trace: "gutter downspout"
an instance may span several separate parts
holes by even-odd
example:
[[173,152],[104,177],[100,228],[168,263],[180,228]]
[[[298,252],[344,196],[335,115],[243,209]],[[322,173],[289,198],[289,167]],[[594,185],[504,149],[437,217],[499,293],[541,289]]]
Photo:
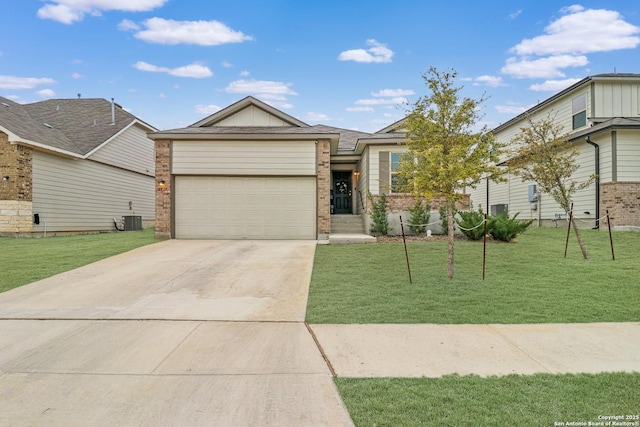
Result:
[[588,144],[593,146],[595,149],[595,166],[596,182],[595,180],[596,188],[596,195],[595,193],[596,205],[595,209],[596,215],[596,221],[594,229],[600,229],[600,167],[600,158],[599,145],[590,140],[590,136],[586,136],[585,140]]

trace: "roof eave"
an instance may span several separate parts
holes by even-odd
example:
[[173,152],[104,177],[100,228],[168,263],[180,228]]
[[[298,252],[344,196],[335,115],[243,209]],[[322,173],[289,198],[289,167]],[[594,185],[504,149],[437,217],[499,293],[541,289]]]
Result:
[[361,154],[367,146],[372,145],[406,145],[406,138],[397,136],[397,137],[381,139],[382,138],[359,138],[353,151],[357,154]]
[[261,133],[196,133],[164,132],[160,131],[147,134],[148,138],[155,140],[167,139],[176,140],[315,140],[328,139],[338,142],[340,134],[304,133]]

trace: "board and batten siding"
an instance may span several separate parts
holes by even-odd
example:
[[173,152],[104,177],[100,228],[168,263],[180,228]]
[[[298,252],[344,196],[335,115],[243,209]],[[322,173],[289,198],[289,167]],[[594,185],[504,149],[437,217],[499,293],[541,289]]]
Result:
[[595,113],[595,117],[637,117],[640,113],[640,85],[636,83],[624,82],[598,82],[595,86],[594,91]]
[[617,181],[640,181],[640,157],[640,141],[638,138],[638,132],[626,131],[617,131],[616,135],[617,151]]
[[154,142],[147,137],[147,131],[139,126],[133,125],[119,135],[113,140],[101,147],[94,153],[89,156],[89,159],[115,166],[147,175],[155,176],[155,151]]
[[316,175],[316,148],[315,141],[174,141],[173,146],[172,173],[178,175],[215,175],[238,176],[266,175],[277,176],[307,176]]
[[[34,150],[33,159],[33,213],[40,215],[40,225],[34,225],[33,232],[41,232],[45,230],[45,222],[47,232],[84,231],[114,231],[113,218],[119,219],[125,215],[141,215],[143,220],[155,220],[155,201],[154,178],[88,160],[77,160],[59,157]],[[132,201],[132,210],[128,207]]]

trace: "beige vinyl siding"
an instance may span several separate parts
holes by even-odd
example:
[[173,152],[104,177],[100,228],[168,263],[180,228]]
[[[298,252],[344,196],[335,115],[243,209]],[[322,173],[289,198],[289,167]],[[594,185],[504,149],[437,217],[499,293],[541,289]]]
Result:
[[617,131],[617,181],[640,181],[640,140],[638,137],[638,132],[626,131]]
[[[124,215],[139,215],[145,220],[153,220],[155,216],[155,203],[154,178],[88,160],[73,160],[35,151],[33,155],[33,212],[40,215],[40,225],[34,225],[34,231],[44,231],[46,225],[47,232],[64,231],[114,231],[113,218],[119,218]],[[129,201],[133,203],[129,210]]]
[[594,93],[596,109],[595,113],[596,117],[632,117],[640,115],[640,86],[636,83],[628,83],[598,82],[595,88]]
[[215,126],[290,126],[292,125],[254,106],[250,106],[216,123]]
[[[373,194],[380,194],[381,182],[390,182],[390,177],[380,177],[380,152],[386,152],[388,156],[391,153],[406,153],[407,151],[406,147],[399,147],[396,145],[391,145],[389,146],[370,146],[368,160],[369,168],[369,175],[368,179],[369,191]],[[388,167],[391,167],[390,162]]]
[[316,175],[316,148],[315,141],[176,141],[173,145],[173,174],[208,175]]
[[614,169],[613,160],[614,157],[613,152],[613,136],[611,132],[601,134],[590,137],[591,141],[599,145],[600,157],[600,179],[601,183],[613,181],[613,167]]
[[154,142],[147,137],[146,130],[135,125],[130,127],[114,139],[98,149],[96,152],[89,156],[90,159],[151,176],[155,176],[155,155]]
[[[512,174],[507,174],[508,182],[498,184],[490,183],[490,205],[501,204],[507,204],[509,215],[512,216],[519,212],[519,219],[535,219],[540,218],[544,220],[554,219],[556,214],[564,214],[564,210],[555,202],[550,195],[543,193],[538,204],[538,210],[532,210],[528,197],[529,185],[537,183],[526,181]],[[595,218],[595,183],[591,186],[576,193],[574,200],[574,212],[578,219]],[[584,142],[578,145],[580,152],[576,162],[581,165],[573,178],[581,182],[588,179],[595,171],[595,159],[594,148]],[[475,208],[479,203],[486,204],[486,193],[477,190],[472,193],[472,201]],[[590,211],[590,215],[583,214]]]

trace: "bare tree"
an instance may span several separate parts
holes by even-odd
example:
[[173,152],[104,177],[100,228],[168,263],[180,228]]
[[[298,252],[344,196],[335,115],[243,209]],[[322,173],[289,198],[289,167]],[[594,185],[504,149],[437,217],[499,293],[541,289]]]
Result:
[[[519,133],[512,141],[515,147],[513,155],[507,164],[515,175],[520,176],[523,180],[536,182],[540,189],[551,196],[566,212],[570,211],[573,197],[576,193],[592,184],[597,176],[591,175],[586,181],[578,182],[573,177],[575,172],[579,169],[579,165],[576,161],[579,152],[576,146],[569,143],[567,135],[563,130],[562,125],[557,124],[552,116],[548,114],[546,118],[535,121],[531,118],[527,118],[528,126],[522,127]],[[573,217],[571,226],[573,227],[581,249],[584,259],[588,259],[588,254],[576,223]]]

